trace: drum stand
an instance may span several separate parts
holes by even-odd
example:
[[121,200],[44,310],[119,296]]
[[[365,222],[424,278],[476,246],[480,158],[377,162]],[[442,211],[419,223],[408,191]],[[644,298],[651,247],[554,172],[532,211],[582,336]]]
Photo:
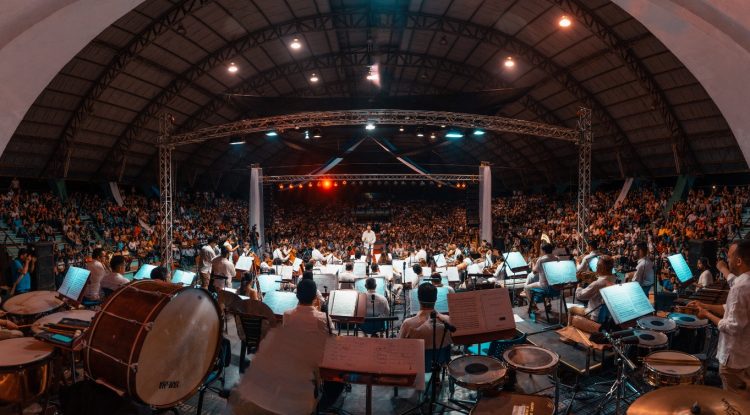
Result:
[[[636,394],[640,394],[628,381],[627,369],[635,370],[636,368],[632,361],[623,353],[621,342],[608,336],[613,350],[617,356],[616,362],[617,366],[617,375],[609,390],[605,395],[605,399],[597,406],[595,413],[600,414],[606,405],[614,398],[616,407],[614,415],[619,415],[621,406],[625,400],[625,389],[626,387]],[[570,402],[572,407],[573,401]]]

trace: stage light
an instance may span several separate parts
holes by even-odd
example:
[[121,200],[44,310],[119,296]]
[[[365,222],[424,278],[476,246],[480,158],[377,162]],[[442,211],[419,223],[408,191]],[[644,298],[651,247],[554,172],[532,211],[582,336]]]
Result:
[[300,184],[298,184],[298,188],[301,189],[303,188],[303,186],[300,182]]
[[308,184],[308,188],[312,188],[313,186],[311,182],[309,183]]
[[437,139],[436,138],[436,135],[433,131],[430,135],[430,139],[433,140]]
[[424,132],[422,127],[418,127],[416,130],[416,136],[419,137],[424,137]]
[[464,135],[461,131],[455,130],[449,130],[445,135],[446,138],[462,138],[465,136]]
[[319,80],[318,76],[314,73],[313,73],[310,78],[310,82],[315,83],[317,83]]
[[316,184],[317,187],[320,187],[321,186],[321,182],[319,181],[317,181]]
[[278,136],[278,133],[276,131],[272,130],[269,131],[264,134],[268,137],[274,137]]
[[236,73],[238,72],[238,68],[236,64],[233,62],[232,61],[228,67],[227,66],[227,71],[232,74]]
[[344,179],[342,182],[342,185],[346,185],[347,183],[346,179],[345,181]]
[[305,130],[304,134],[304,138],[305,140],[309,140],[310,139],[310,135],[309,130]]
[[373,81],[376,79],[376,75],[373,72],[372,67],[369,67],[368,69],[368,73],[366,77],[367,80],[369,81]]
[[294,185],[290,183],[288,186],[289,189],[293,189],[294,187]]
[[513,58],[509,56],[509,58],[508,56],[504,62],[504,66],[507,68],[511,68],[514,67],[515,63],[513,60]]
[[245,144],[245,140],[243,138],[239,137],[231,137],[229,141],[229,144],[232,145],[240,145]]
[[330,189],[332,185],[332,182],[329,180],[325,180],[322,182],[322,186],[326,189]]
[[334,181],[333,184],[334,187],[338,187],[338,182]]
[[279,184],[279,189],[282,190],[284,189],[284,185],[283,184]]
[[370,131],[375,129],[376,128],[374,123],[370,122],[368,122],[365,127],[366,130]]
[[313,132],[313,138],[320,138],[322,137],[322,133],[320,129],[314,129]]
[[571,26],[572,22],[567,16],[563,15],[560,19],[559,22],[559,26],[565,28]]
[[404,132],[404,127],[402,126],[399,127],[399,132]]
[[440,183],[438,183],[437,186],[438,188],[442,188],[442,184]]
[[473,131],[473,135],[476,136],[481,136],[485,135],[485,131],[480,129],[476,129]]
[[445,124],[441,124],[440,127],[442,128],[446,128],[446,125]]
[[303,46],[298,38],[294,38],[290,44],[290,47],[295,50],[298,50]]

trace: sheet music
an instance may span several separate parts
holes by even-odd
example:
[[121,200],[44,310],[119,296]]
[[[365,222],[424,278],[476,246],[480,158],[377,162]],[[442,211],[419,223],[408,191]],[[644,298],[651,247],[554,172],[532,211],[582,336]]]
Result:
[[252,269],[253,261],[253,257],[243,255],[239,257],[235,266],[236,269],[242,271],[248,271]]
[[322,267],[321,271],[325,274],[334,274],[334,275],[338,274],[341,270],[343,266],[339,264],[327,264],[326,266]]
[[292,267],[294,270],[299,269],[300,265],[301,266],[303,262],[302,258],[296,257],[292,264]]
[[353,317],[357,316],[358,305],[360,300],[360,292],[353,290],[338,290],[331,293],[329,303],[330,307],[329,314],[332,317]]
[[444,254],[439,254],[434,256],[433,257],[433,258],[437,267],[443,267],[447,266],[447,262],[445,258]]
[[599,258],[599,256],[595,256],[589,260],[589,267],[590,271],[595,272],[596,272],[598,264]]
[[347,372],[387,375],[416,375],[415,386],[418,390],[424,387],[424,341],[420,339],[402,339],[372,338],[348,336],[327,337],[322,361],[319,367]]
[[392,262],[392,268],[395,272],[399,274],[403,273],[405,261],[404,260],[394,259]]
[[414,272],[412,267],[406,267],[405,274],[403,280],[406,283],[411,283],[414,287],[418,282],[418,275]]
[[446,273],[448,281],[449,282],[460,282],[460,279],[457,267],[453,266],[454,267],[448,267]]
[[149,279],[150,277],[151,271],[157,266],[149,264],[145,264],[141,266],[141,267],[137,272],[134,277],[134,281],[135,280]]
[[355,261],[353,264],[353,274],[359,276],[366,276],[367,274],[367,263],[365,262],[359,261]]
[[482,274],[483,269],[485,264],[481,263],[483,264],[472,264],[467,267],[467,270],[468,274]]
[[338,288],[338,279],[336,275],[332,274],[314,274],[313,279],[316,283],[318,290],[322,293],[334,291]]
[[692,272],[689,267],[683,255],[678,253],[668,257],[670,264],[680,282],[684,283],[693,278]]
[[631,282],[620,285],[614,285],[602,288],[600,292],[605,303],[616,324],[621,324],[654,312],[653,308],[640,285],[636,282]]
[[393,277],[393,269],[392,265],[379,265],[380,274],[384,275],[390,279],[394,278]]
[[450,312],[451,323],[458,328],[453,336],[460,336],[508,330],[515,328],[515,323],[508,290],[503,288],[495,288],[497,289],[469,291],[447,295]]
[[283,279],[292,279],[294,270],[297,269],[292,266],[288,266],[284,265],[282,266],[281,267],[280,274]]
[[[449,313],[449,306],[447,297],[449,292],[448,287],[442,286],[444,287],[437,287],[437,298],[436,302],[434,306],[435,310],[441,313]],[[410,293],[412,308],[411,312],[415,314],[418,310],[418,303],[419,305],[418,296],[418,291],[415,287]]]
[[503,256],[505,262],[507,262],[507,267],[513,269],[517,269],[521,268],[528,267],[528,265],[526,261],[520,252],[514,251],[512,252],[504,253]]
[[194,272],[179,270],[175,270],[172,280],[173,283],[177,283],[185,285],[191,285],[193,281],[195,276]]
[[285,311],[292,309],[297,306],[298,300],[295,293],[291,292],[271,291],[264,295],[262,302],[269,306],[275,315],[283,315]]
[[[375,292],[385,297],[386,285],[385,277],[379,276],[374,278],[376,282],[376,287]],[[359,279],[355,281],[355,289],[362,293],[367,293],[367,290],[365,286],[366,279]]]
[[563,261],[552,261],[543,263],[542,266],[549,285],[558,285],[577,282],[576,271],[576,265],[574,261],[570,260],[565,260]]
[[259,282],[260,288],[262,293],[267,293],[272,291],[276,291],[280,289],[280,276],[272,274],[261,274],[257,277]]
[[60,287],[57,291],[62,295],[72,300],[77,301],[79,300],[82,291],[87,282],[90,272],[89,270],[71,266],[68,270]]

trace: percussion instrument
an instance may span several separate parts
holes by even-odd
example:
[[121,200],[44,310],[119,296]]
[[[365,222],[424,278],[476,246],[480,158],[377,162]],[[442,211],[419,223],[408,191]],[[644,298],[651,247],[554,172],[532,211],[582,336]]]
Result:
[[495,389],[504,383],[507,370],[506,365],[502,362],[492,357],[486,356],[469,355],[469,356],[458,357],[450,362],[447,369],[450,376],[454,380],[457,385],[471,390],[482,391],[487,391]]
[[554,403],[552,399],[546,397],[535,395],[528,395],[516,393],[508,393],[505,392],[495,397],[481,399],[477,404],[469,413],[473,415],[511,415],[519,414],[523,415],[527,414],[532,415],[552,415],[554,412]]
[[45,393],[48,387],[51,370],[51,360],[54,350],[52,346],[30,337],[23,337],[0,341],[0,388],[0,404],[22,404],[32,401]]
[[59,310],[64,306],[64,302],[57,297],[58,293],[55,291],[33,291],[14,296],[10,298],[3,304],[3,308],[8,314],[8,318],[15,323],[19,325],[29,325],[38,319],[46,315],[51,314]]
[[88,321],[92,321],[96,313],[90,310],[70,310],[55,313],[45,316],[35,321],[31,327],[32,332],[35,334],[41,332],[46,324],[58,324],[62,319],[67,318]]
[[694,354],[703,352],[706,336],[706,329],[709,325],[708,319],[700,319],[695,315],[679,313],[669,313],[668,318],[676,323],[679,331],[673,338],[673,348],[687,353]]
[[668,338],[666,334],[660,332],[649,330],[634,330],[634,334],[638,339],[638,343],[636,349],[636,357],[643,357],[659,349],[666,349],[668,345]]
[[91,378],[122,395],[126,394],[156,408],[171,407],[190,397],[200,386],[215,364],[221,337],[222,323],[218,304],[206,290],[153,280],[142,280],[131,283],[112,294],[95,318],[89,330],[89,339],[84,350],[84,368]]
[[694,315],[697,316],[698,310],[699,309],[694,307],[680,306],[674,306],[673,308],[674,312],[684,314]]
[[549,374],[555,371],[559,361],[559,357],[556,353],[541,347],[523,344],[514,346],[504,352],[503,359],[511,369],[521,373],[538,374]]
[[675,322],[669,319],[660,317],[652,316],[646,316],[648,317],[643,317],[637,320],[636,323],[639,328],[646,330],[650,330],[664,333],[665,334],[669,334],[674,332],[677,330],[677,326]]
[[652,386],[657,387],[702,383],[704,370],[700,360],[696,357],[683,352],[670,350],[652,352],[644,358],[643,376],[645,382]]
[[632,403],[627,411],[627,415],[660,415],[693,414],[713,415],[750,414],[750,401],[739,394],[714,387],[695,385],[683,385],[681,386],[673,386],[656,389],[641,396]]

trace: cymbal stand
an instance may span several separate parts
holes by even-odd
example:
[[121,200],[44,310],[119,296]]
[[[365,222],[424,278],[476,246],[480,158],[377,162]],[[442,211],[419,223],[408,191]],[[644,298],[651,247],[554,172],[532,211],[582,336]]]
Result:
[[616,404],[615,415],[620,415],[620,410],[621,406],[625,400],[625,388],[627,387],[639,394],[631,385],[629,385],[627,372],[628,368],[632,371],[636,369],[635,364],[624,354],[622,347],[623,345],[619,339],[614,339],[607,335],[613,350],[616,353],[617,375],[614,382],[611,386],[609,390],[605,395],[605,399],[597,406],[595,413],[600,414],[605,406],[614,398]]

